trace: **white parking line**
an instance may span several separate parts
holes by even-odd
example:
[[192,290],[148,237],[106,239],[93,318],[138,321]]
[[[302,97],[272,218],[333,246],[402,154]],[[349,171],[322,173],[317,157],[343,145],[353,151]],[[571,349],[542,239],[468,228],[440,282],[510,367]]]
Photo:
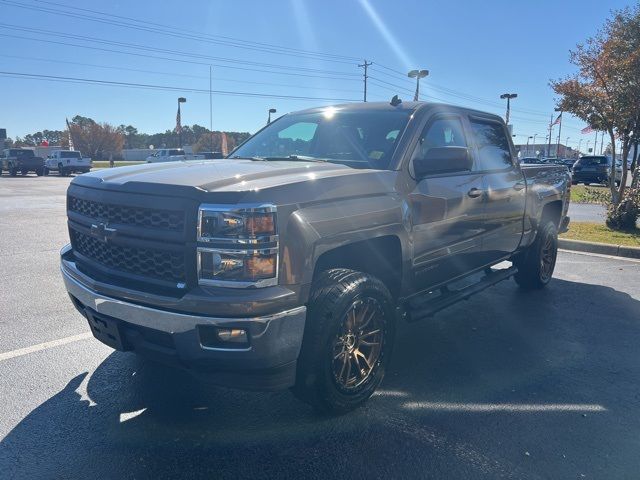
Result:
[[6,360],[36,352],[53,348],[75,342],[91,338],[94,336],[89,332],[80,334],[59,339],[11,351],[0,353],[0,362]]

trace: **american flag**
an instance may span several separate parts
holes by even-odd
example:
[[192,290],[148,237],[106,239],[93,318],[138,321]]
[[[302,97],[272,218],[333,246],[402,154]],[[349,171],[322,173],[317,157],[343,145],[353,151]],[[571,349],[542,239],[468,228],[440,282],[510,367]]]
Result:
[[67,127],[68,135],[69,150],[74,151],[74,146],[72,138],[71,129],[68,119],[65,119]]
[[593,132],[593,128],[590,126],[584,127],[581,131],[582,134],[588,134]]
[[562,113],[560,113],[556,119],[552,124],[553,125],[559,124],[561,123]]
[[178,108],[176,118],[176,123],[175,132],[179,134],[180,134],[182,129],[181,124],[181,119],[180,106],[178,103]]
[[228,146],[227,137],[225,132],[222,132],[221,135],[221,149],[223,156],[227,156],[228,154]]

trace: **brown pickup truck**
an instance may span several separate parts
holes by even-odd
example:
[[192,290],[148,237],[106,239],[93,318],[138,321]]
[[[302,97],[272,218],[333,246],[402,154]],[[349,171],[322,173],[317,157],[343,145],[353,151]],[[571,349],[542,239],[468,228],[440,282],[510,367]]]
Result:
[[290,388],[298,397],[323,411],[344,412],[363,404],[381,383],[393,347],[396,322],[421,320],[510,276],[524,289],[543,288],[551,279],[557,255],[557,233],[568,226],[570,175],[565,167],[552,165],[520,166],[508,130],[499,116],[443,104],[394,102],[339,105],[290,113],[269,124],[222,160],[171,162],[109,169],[76,177],[69,186],[67,202],[70,243],[60,254],[64,282],[75,307],[86,317],[96,338],[118,350],[131,350],[153,360],[204,375],[224,385],[252,389]]

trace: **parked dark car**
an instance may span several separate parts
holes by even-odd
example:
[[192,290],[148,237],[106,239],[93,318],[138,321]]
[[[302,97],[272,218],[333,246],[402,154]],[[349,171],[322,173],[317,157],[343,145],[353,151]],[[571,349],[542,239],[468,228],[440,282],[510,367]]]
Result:
[[573,184],[582,183],[588,185],[592,183],[605,184],[609,182],[611,163],[611,159],[604,155],[599,156],[581,156],[575,163],[572,170],[572,180]]
[[0,169],[0,175],[4,169],[12,176],[17,176],[17,174],[26,175],[30,172],[34,172],[38,177],[44,174],[44,159],[35,155],[34,151],[30,149],[12,148],[3,150],[3,155],[0,159],[1,166]]
[[220,159],[224,158],[224,155],[220,152],[200,152],[200,155],[204,156],[204,159]]
[[536,157],[525,157],[520,159],[520,163],[523,165],[537,165],[546,163],[544,159]]
[[[557,256],[557,233],[567,228],[570,180],[566,167],[551,165],[520,166],[507,126],[498,115],[447,105],[415,102],[401,103],[394,99],[391,104],[370,102],[312,109],[286,115],[267,125],[223,160],[139,165],[117,170],[107,169],[73,178],[66,195],[70,244],[61,251],[61,269],[67,291],[75,307],[85,316],[96,339],[108,345],[202,374],[223,385],[254,389],[291,388],[298,397],[322,411],[345,412],[364,403],[380,384],[392,353],[396,321],[418,321],[512,276],[523,289],[543,288],[551,280]],[[513,264],[501,269],[507,259]]]

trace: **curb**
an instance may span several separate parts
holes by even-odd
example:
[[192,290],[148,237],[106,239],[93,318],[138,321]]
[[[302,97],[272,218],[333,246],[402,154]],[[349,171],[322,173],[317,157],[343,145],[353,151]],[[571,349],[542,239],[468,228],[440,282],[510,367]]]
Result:
[[630,258],[640,259],[640,247],[634,247],[619,245],[607,244],[558,238],[558,247],[562,249],[583,252],[593,253]]

